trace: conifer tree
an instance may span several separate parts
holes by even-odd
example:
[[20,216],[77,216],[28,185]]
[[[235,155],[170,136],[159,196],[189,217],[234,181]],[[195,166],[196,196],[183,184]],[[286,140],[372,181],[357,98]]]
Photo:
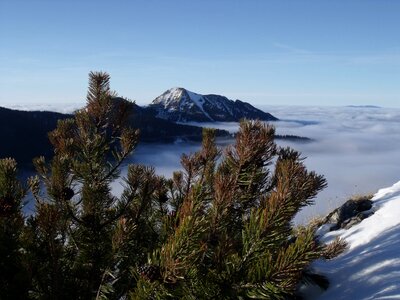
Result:
[[[110,91],[108,73],[89,73],[89,87],[86,107],[76,112],[74,119],[60,120],[56,129],[49,136],[54,148],[54,158],[49,166],[42,157],[35,160],[35,165],[40,177],[32,178],[30,184],[38,203],[36,216],[30,223],[36,237],[44,237],[38,243],[45,249],[50,249],[47,254],[51,262],[47,268],[47,274],[54,274],[46,281],[55,282],[53,286],[46,284],[51,290],[41,289],[42,295],[56,295],[69,299],[74,298],[70,293],[75,293],[75,297],[81,299],[89,299],[95,297],[108,270],[117,267],[114,233],[134,198],[135,190],[130,185],[119,199],[112,195],[110,184],[119,177],[120,166],[136,145],[138,132],[126,126],[131,104],[127,101],[113,101],[114,94]],[[44,184],[47,192],[44,198],[40,192],[40,183]],[[63,272],[63,278],[55,278]]]
[[15,160],[8,158],[0,159],[0,299],[23,299],[28,296],[29,282],[30,280],[26,263],[26,256],[23,249],[24,221],[21,211],[22,205],[22,200],[25,194],[25,190],[17,179],[17,165]]
[[[0,277],[0,288],[14,298],[47,299],[288,299],[294,296],[298,284],[312,261],[322,257],[333,257],[343,249],[343,243],[338,241],[328,246],[321,246],[315,238],[313,227],[293,228],[293,219],[299,210],[312,203],[318,192],[327,185],[323,177],[307,170],[299,153],[289,148],[279,148],[274,141],[274,128],[259,121],[242,121],[234,144],[223,151],[217,147],[214,130],[204,129],[201,151],[181,157],[182,170],[174,173],[172,178],[168,180],[156,174],[154,168],[140,165],[128,165],[122,194],[118,197],[112,194],[111,184],[120,179],[121,166],[134,149],[138,139],[138,131],[127,126],[132,103],[116,99],[110,89],[108,73],[95,72],[89,74],[89,87],[86,107],[76,112],[73,119],[59,121],[58,126],[49,136],[54,149],[54,156],[49,164],[42,156],[34,161],[38,175],[28,181],[36,202],[36,213],[24,223],[20,209],[24,190],[16,179],[16,166],[13,160],[0,160],[0,206],[1,220],[0,245],[1,257],[13,257],[12,261],[1,261],[1,268],[15,274],[10,278]],[[18,283],[22,287],[14,297]]]
[[[168,231],[161,246],[149,256],[149,262],[137,270],[138,281],[136,287],[130,294],[131,299],[288,299],[294,295],[302,275],[312,261],[325,255],[329,247],[321,246],[315,238],[313,228],[304,228],[293,231],[293,218],[302,207],[312,204],[317,193],[326,186],[326,180],[321,176],[306,170],[299,153],[289,148],[279,149],[274,142],[274,128],[257,121],[242,121],[235,145],[228,147],[220,158],[220,152],[215,145],[215,137],[212,131],[205,130],[202,150],[192,155],[182,157],[183,173],[175,173],[174,178],[170,185],[171,218],[166,220]],[[343,243],[336,242],[337,249],[336,254],[344,247]]]

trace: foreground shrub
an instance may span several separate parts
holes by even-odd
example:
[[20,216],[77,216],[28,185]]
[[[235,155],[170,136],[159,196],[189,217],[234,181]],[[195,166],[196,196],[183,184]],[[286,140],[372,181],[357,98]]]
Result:
[[29,274],[25,264],[26,256],[23,250],[24,220],[21,212],[22,200],[25,194],[25,190],[17,179],[17,165],[15,160],[7,158],[5,159],[0,159],[0,295],[0,299],[24,299],[27,295],[29,284]]
[[[120,167],[136,146],[139,133],[126,125],[131,104],[127,101],[114,101],[109,86],[109,76],[104,73],[91,73],[86,107],[76,113],[74,119],[59,121],[57,128],[49,136],[54,148],[54,157],[49,164],[41,157],[34,161],[39,176],[31,178],[29,183],[36,200],[36,212],[23,226],[18,208],[14,214],[19,225],[10,227],[18,234],[21,225],[24,233],[23,251],[30,261],[27,267],[30,271],[29,297],[39,299],[120,299],[126,297],[138,299],[285,299],[293,296],[301,278],[312,261],[325,255],[333,256],[336,247],[323,247],[314,239],[314,227],[293,229],[292,221],[297,212],[305,206],[312,204],[313,199],[327,183],[323,177],[307,170],[299,153],[289,148],[278,148],[274,141],[274,128],[259,121],[242,121],[234,144],[223,151],[216,146],[214,130],[205,129],[200,152],[182,156],[182,171],[175,172],[172,179],[166,179],[155,174],[154,168],[138,165],[129,165],[122,194],[118,197],[111,194],[111,183],[120,180]],[[16,196],[13,206],[20,208],[21,189],[8,190],[2,185],[3,190]],[[22,266],[15,265],[15,269],[22,270]],[[14,246],[7,251],[16,251]]]

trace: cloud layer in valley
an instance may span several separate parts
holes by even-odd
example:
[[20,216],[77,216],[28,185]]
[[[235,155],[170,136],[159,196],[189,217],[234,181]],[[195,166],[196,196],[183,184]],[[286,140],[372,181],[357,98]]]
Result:
[[[342,203],[351,196],[359,194],[373,193],[378,189],[392,184],[400,180],[400,166],[399,162],[400,152],[400,109],[395,109],[364,107],[307,107],[270,106],[262,108],[282,120],[274,123],[278,134],[286,134],[304,136],[316,140],[310,143],[298,143],[278,141],[280,146],[290,146],[302,152],[306,164],[309,169],[325,176],[328,182],[328,187],[318,195],[315,206],[308,208],[298,216],[297,221],[302,222],[307,220],[314,216],[325,214]],[[181,154],[196,151],[200,145],[179,143],[173,145],[140,145],[132,158],[133,162],[155,165],[157,173],[169,176],[180,167],[179,163]],[[232,132],[236,131],[238,127],[237,123],[204,124],[206,125],[226,129]]]
[[[285,134],[303,136],[315,139],[310,143],[300,143],[278,140],[278,144],[282,146],[290,146],[301,152],[309,169],[325,176],[328,182],[328,187],[317,196],[316,204],[300,213],[296,221],[303,222],[314,216],[325,214],[341,204],[350,197],[357,194],[374,193],[380,188],[391,185],[400,180],[400,109],[365,107],[312,107],[266,106],[261,108],[277,117],[282,121],[274,122],[278,134]],[[155,166],[156,173],[170,177],[174,171],[180,169],[180,156],[184,153],[192,153],[199,149],[200,145],[196,143],[178,142],[174,144],[140,144],[133,155],[129,159],[129,163],[137,163]],[[218,123],[204,124],[200,125],[225,129],[235,133],[238,127],[238,123]],[[121,184],[117,183],[113,187],[114,191],[118,193],[122,190]],[[122,175],[126,175],[126,168],[123,168]]]
[[63,113],[68,114],[72,113],[76,110],[81,108],[85,106],[84,102],[68,103],[62,104],[58,103],[48,104],[42,103],[44,104],[17,104],[9,102],[5,102],[7,103],[1,103],[0,107],[3,107],[16,110],[29,111],[49,111]]

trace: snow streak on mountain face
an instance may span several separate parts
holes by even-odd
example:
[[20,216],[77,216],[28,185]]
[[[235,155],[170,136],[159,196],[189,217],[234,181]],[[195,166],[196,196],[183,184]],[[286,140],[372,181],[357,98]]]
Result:
[[185,113],[191,115],[195,118],[205,119],[205,121],[214,121],[205,111],[203,107],[204,101],[201,95],[189,92],[182,88],[173,88],[163,93],[152,102],[151,106],[157,106],[158,117],[165,119],[169,119],[173,118],[175,121],[179,121],[183,122],[187,121],[184,116]]
[[191,122],[238,121],[243,118],[254,119],[259,119],[268,121],[277,119],[273,116],[260,110],[245,102],[239,100],[233,101],[223,96],[215,95],[202,95],[191,92],[183,88],[172,88],[158,97],[149,105],[157,111],[158,117],[176,122]]

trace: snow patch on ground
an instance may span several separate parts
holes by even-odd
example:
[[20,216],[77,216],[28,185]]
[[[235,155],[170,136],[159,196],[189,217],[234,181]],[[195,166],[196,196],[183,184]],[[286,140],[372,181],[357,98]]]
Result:
[[400,181],[390,187],[379,190],[372,199],[374,201],[373,208],[375,214],[347,230],[330,231],[322,236],[322,240],[327,242],[339,237],[347,241],[349,246],[345,253],[334,259],[327,261],[318,261],[312,266],[318,273],[327,276],[330,282],[330,286],[327,291],[320,293],[309,293],[305,299],[333,300],[342,299],[364,300],[375,299],[400,299]]

